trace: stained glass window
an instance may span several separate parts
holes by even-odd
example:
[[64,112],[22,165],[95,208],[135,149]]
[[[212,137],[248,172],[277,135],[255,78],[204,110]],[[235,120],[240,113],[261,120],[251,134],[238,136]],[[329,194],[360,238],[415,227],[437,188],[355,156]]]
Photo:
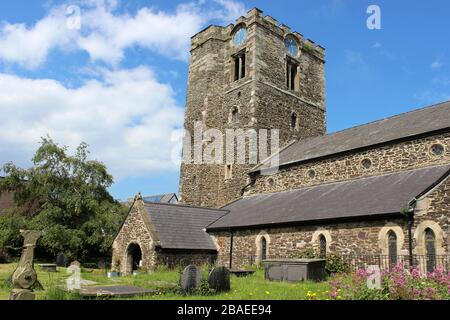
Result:
[[243,45],[245,43],[247,36],[247,28],[245,27],[241,27],[235,32],[233,42],[234,40],[234,45],[235,47],[239,47]]
[[287,37],[285,40],[285,46],[287,50],[290,55],[296,57],[298,53],[299,48],[298,47],[298,43],[291,37]]

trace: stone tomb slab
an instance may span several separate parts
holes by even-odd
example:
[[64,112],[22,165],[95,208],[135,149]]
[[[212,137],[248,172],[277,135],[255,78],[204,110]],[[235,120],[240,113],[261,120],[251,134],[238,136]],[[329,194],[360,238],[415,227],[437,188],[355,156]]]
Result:
[[84,297],[96,297],[119,298],[128,298],[138,296],[157,294],[158,292],[157,290],[141,288],[132,286],[91,286],[87,287],[82,287],[80,291],[80,295]]
[[40,264],[38,265],[41,271],[46,272],[54,273],[57,272],[57,264]]

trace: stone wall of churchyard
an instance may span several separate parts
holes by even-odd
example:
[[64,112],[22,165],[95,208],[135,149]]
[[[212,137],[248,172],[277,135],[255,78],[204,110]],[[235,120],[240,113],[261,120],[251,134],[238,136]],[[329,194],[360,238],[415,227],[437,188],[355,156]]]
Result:
[[[185,127],[192,135],[195,121],[201,121],[204,130],[213,128],[225,133],[227,129],[257,130],[264,129],[280,129],[280,147],[295,139],[321,135],[326,132],[324,60],[324,49],[303,38],[300,34],[292,32],[288,27],[279,25],[272,17],[264,17],[259,10],[251,10],[246,17],[239,18],[234,25],[226,27],[211,27],[192,37],[191,58],[186,106]],[[215,164],[193,164],[183,163],[181,167],[180,190],[180,202],[184,204],[211,207],[220,207],[240,197],[243,189],[249,182],[248,172],[257,163],[238,164],[235,157],[231,170],[231,177],[227,175],[227,163]],[[286,83],[286,63],[292,58],[298,65],[298,73],[295,90],[289,90]],[[286,35],[294,36],[299,46],[299,55],[294,57],[288,58],[284,42]],[[245,77],[235,81],[235,55],[245,52]],[[247,39],[243,46],[236,48],[233,43],[234,32],[244,24],[247,29]],[[239,113],[237,122],[233,122],[232,114],[235,110]],[[298,118],[297,123],[291,127],[293,113]],[[203,148],[212,141],[204,139]],[[230,150],[222,150],[224,154]]]
[[148,270],[152,270],[155,266],[156,258],[154,247],[154,242],[148,230],[139,210],[146,210],[140,207],[137,201],[132,208],[122,227],[113,243],[113,250],[112,263],[113,269],[119,260],[120,262],[120,272],[127,274],[131,272],[130,267],[130,259],[128,256],[128,249],[131,244],[137,244],[141,248],[142,254],[142,267]]
[[217,257],[217,253],[213,252],[201,251],[196,251],[182,250],[184,251],[174,252],[160,251],[157,253],[156,262],[157,266],[165,266],[172,269],[179,267],[185,267],[191,264],[198,266],[207,265],[214,265],[216,261]]
[[[269,176],[264,176],[258,175],[254,184],[246,190],[246,195],[274,192],[318,185],[325,183],[349,180],[364,177],[373,176],[395,172],[420,168],[435,165],[446,164],[450,163],[450,133],[445,133],[440,135],[432,136],[416,140],[389,145],[365,151],[352,153],[347,155],[337,156],[322,160],[301,163],[284,168],[280,168],[278,172]],[[437,144],[444,146],[444,152],[440,155],[436,155],[431,151],[431,147]],[[364,167],[363,162],[367,159],[372,163],[369,168]],[[311,172],[315,172],[313,178]]]

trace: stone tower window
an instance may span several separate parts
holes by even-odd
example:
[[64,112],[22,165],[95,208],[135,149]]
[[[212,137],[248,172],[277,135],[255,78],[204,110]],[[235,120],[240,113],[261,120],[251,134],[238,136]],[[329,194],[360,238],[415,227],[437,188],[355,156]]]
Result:
[[225,168],[225,179],[227,180],[232,178],[232,166],[231,164],[227,164]]
[[286,83],[289,90],[297,91],[298,89],[298,64],[291,59],[288,59],[286,66]]
[[430,150],[431,154],[435,156],[439,156],[443,155],[444,151],[444,146],[440,144],[435,144],[431,146]]
[[245,77],[246,75],[246,58],[245,51],[243,51],[232,57],[234,58],[233,59],[233,75],[234,73],[233,80],[235,81],[239,80]]
[[426,262],[427,272],[433,272],[436,266],[436,244],[435,246],[436,238],[434,232],[429,228],[428,227],[425,231],[425,240],[426,258]]
[[294,111],[291,115],[291,128],[293,129],[297,129],[297,122],[298,118],[296,113]]
[[235,109],[233,109],[231,116],[232,123],[235,124],[239,122],[239,111],[236,107]]
[[389,263],[391,267],[397,263],[397,237],[394,231],[390,230],[388,234],[388,245]]

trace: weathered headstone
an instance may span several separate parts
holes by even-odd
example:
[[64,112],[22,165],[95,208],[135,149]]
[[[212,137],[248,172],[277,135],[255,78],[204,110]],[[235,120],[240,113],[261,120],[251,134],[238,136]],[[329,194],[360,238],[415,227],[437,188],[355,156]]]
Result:
[[209,275],[208,282],[211,288],[215,290],[217,292],[225,292],[230,291],[230,271],[225,267],[216,267],[211,271]]
[[10,300],[35,300],[35,295],[32,288],[37,281],[37,274],[34,268],[33,259],[34,261],[34,249],[36,246],[37,241],[41,235],[40,231],[24,230],[20,231],[24,238],[24,242],[22,254],[18,266],[13,274],[12,279],[13,288],[10,295]]
[[67,267],[68,263],[68,261],[65,255],[63,254],[65,253],[61,253],[57,256],[56,263],[58,267]]
[[183,291],[183,292],[188,293],[192,292],[192,291],[200,285],[202,276],[200,271],[197,267],[193,265],[188,265],[183,271],[181,275],[180,284]]

